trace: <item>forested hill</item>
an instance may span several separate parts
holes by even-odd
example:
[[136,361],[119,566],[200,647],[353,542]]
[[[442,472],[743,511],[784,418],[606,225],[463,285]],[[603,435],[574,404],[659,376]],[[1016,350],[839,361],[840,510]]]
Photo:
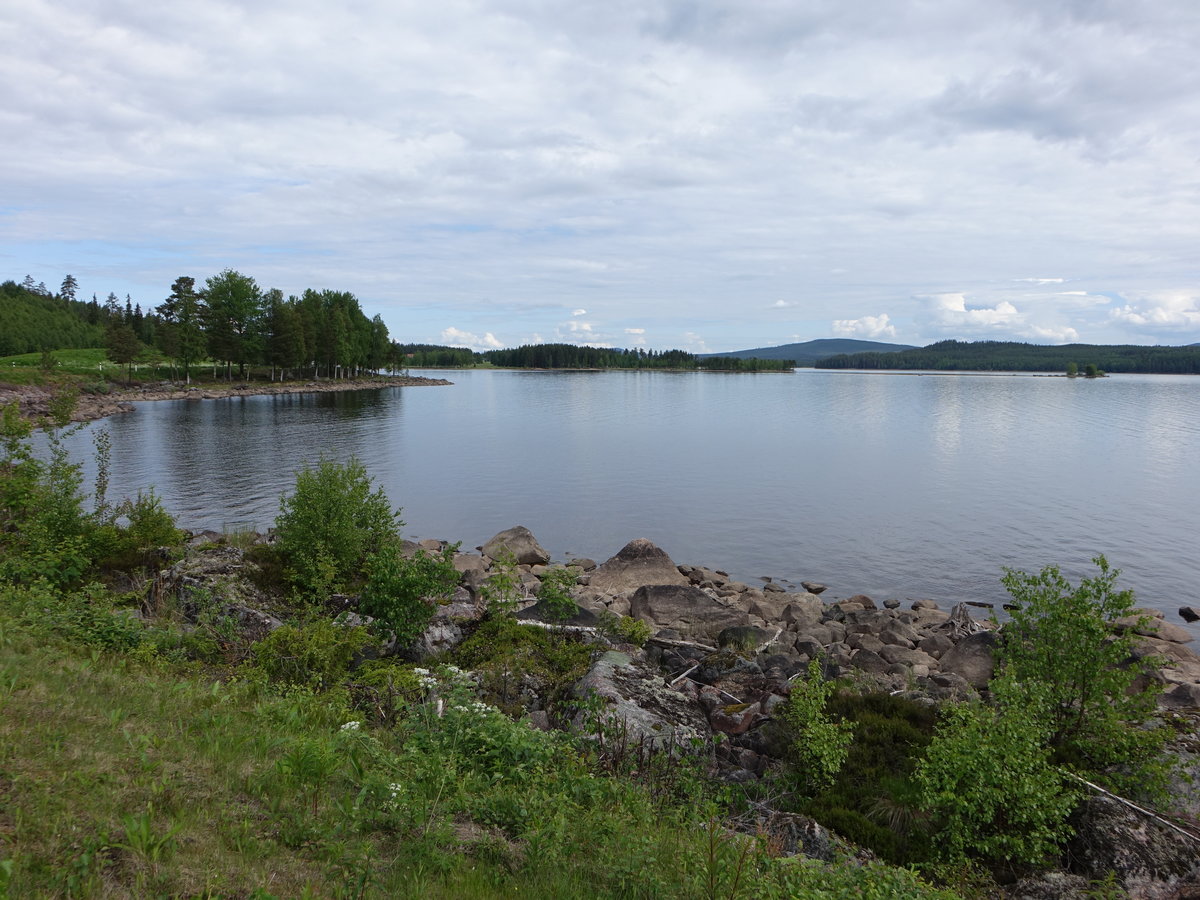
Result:
[[508,349],[490,350],[481,355],[494,366],[523,368],[636,369],[646,368],[669,369],[697,369],[731,371],[786,371],[794,366],[792,359],[742,359],[727,357],[699,357],[682,350],[659,351],[639,349],[600,348],[565,344],[537,344]]
[[1081,372],[1090,364],[1107,373],[1200,374],[1200,348],[1194,345],[1185,347],[1075,344],[1051,346],[1014,342],[985,341],[971,342],[947,340],[921,348],[889,353],[848,353],[817,361],[814,367],[830,369],[885,369],[900,370],[1065,372],[1073,364]]
[[747,359],[751,358],[766,359],[793,360],[798,366],[811,366],[818,360],[841,354],[876,352],[880,353],[911,349],[918,349],[910,345],[896,344],[850,339],[817,339],[804,342],[787,344],[773,347],[759,348],[713,354],[702,354],[700,358],[724,357]]
[[98,310],[93,311],[88,304],[70,298],[28,289],[12,281],[0,282],[0,357],[35,352],[45,349],[74,349],[100,347],[104,341],[104,328],[99,323]]

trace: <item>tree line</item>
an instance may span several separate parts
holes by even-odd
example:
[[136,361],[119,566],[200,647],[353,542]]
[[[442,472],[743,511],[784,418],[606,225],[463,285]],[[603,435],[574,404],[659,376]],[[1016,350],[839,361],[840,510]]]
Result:
[[740,371],[785,371],[795,367],[791,360],[739,359],[731,357],[700,357],[682,350],[657,350],[605,348],[556,343],[520,346],[516,348],[485,351],[481,357],[494,366],[520,368],[618,369],[666,369]]
[[955,370],[1061,372],[1094,368],[1112,373],[1200,374],[1200,346],[1171,347],[1163,346],[1073,344],[1057,346],[1037,345],[1019,342],[986,341],[970,342],[947,340],[913,350],[844,354],[816,361],[814,367],[829,369]]
[[9,280],[0,285],[0,308],[5,326],[0,333],[0,356],[45,350],[105,347],[112,360],[127,366],[135,360],[166,361],[189,382],[193,368],[204,359],[223,366],[226,378],[245,377],[249,366],[269,366],[271,378],[308,373],[315,377],[351,377],[398,363],[398,356],[381,316],[367,317],[352,292],[308,289],[298,296],[284,297],[280,289],[262,289],[253,278],[228,268],[198,286],[190,275],[176,278],[165,301],[145,311],[127,295],[123,305],[111,292],[105,302],[77,300],[77,281],[69,274],[56,294],[28,276],[21,285]]

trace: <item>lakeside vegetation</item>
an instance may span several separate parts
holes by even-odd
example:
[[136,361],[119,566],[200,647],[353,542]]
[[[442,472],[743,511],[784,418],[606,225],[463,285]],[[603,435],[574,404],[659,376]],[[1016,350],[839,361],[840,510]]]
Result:
[[1090,367],[1107,373],[1200,374],[1200,346],[1181,347],[1075,344],[1052,346],[1017,342],[987,341],[970,342],[947,340],[916,349],[898,351],[843,354],[819,360],[813,364],[816,368],[831,369],[970,371],[1020,371],[1065,373],[1073,369],[1083,371]]
[[[510,565],[481,587],[490,609],[456,649],[418,665],[379,653],[389,634],[417,635],[457,582],[450,549],[427,553],[400,552],[399,516],[360,465],[323,462],[301,473],[281,507],[274,544],[231,534],[210,548],[231,576],[221,591],[167,592],[162,570],[189,558],[182,534],[151,493],[113,503],[104,496],[105,448],[98,445],[98,483],[89,503],[57,428],[48,422],[49,456],[32,453],[29,428],[9,406],[0,420],[0,747],[0,882],[11,896],[387,896],[870,897],[953,896],[929,885],[935,879],[963,894],[983,894],[991,871],[1020,874],[1054,861],[1081,796],[1070,776],[1080,775],[1142,799],[1162,796],[1158,753],[1168,732],[1149,716],[1158,685],[1129,660],[1132,636],[1111,627],[1134,603],[1101,557],[1098,575],[1072,586],[1055,569],[1007,578],[1018,612],[990,697],[937,710],[851,680],[825,681],[819,666],[796,679],[776,718],[780,765],[752,785],[716,778],[711,744],[664,760],[620,755],[621,736],[604,734],[596,709],[567,702],[568,690],[604,646],[521,623],[513,617],[518,579]],[[762,810],[808,814],[902,868],[861,864],[843,847],[826,863],[788,855],[762,824]],[[552,725],[584,719],[584,726],[543,732],[529,727],[520,689],[529,676],[544,683]],[[264,635],[239,626],[239,588],[250,579],[281,624]],[[376,623],[334,623],[334,597],[354,597]],[[609,633],[645,640],[630,623]]]

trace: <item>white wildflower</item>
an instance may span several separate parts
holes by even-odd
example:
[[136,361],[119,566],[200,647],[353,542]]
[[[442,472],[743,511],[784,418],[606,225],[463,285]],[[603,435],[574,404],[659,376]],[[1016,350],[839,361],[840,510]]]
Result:
[[361,725],[361,721],[349,721],[340,726],[340,731],[347,732],[356,731],[360,729]]

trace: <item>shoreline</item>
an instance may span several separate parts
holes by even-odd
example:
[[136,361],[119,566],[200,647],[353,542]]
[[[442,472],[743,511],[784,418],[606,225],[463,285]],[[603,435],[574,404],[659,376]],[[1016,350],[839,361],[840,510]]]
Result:
[[[88,422],[132,411],[134,403],[164,400],[203,400],[242,396],[325,393],[394,387],[445,386],[454,384],[448,380],[411,376],[378,376],[371,378],[277,382],[242,382],[231,384],[199,384],[185,385],[169,382],[160,382],[134,387],[120,387],[106,394],[79,393],[76,405],[71,417],[72,422]],[[49,414],[49,405],[60,389],[43,386],[24,386],[0,391],[0,406],[13,402],[18,403],[22,418],[34,421]]]

